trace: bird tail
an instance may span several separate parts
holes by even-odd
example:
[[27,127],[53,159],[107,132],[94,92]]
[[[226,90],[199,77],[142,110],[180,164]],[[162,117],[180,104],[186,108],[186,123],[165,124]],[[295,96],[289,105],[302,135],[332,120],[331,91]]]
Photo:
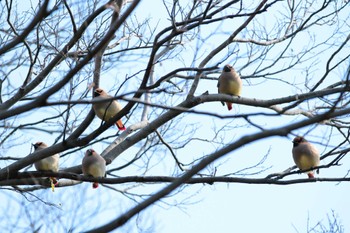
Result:
[[232,110],[232,103],[228,102],[226,102],[227,107],[229,111]]
[[310,172],[307,174],[309,179],[315,178],[314,173],[312,172]]
[[99,186],[97,182],[94,182],[92,186],[94,189],[98,188],[98,186]]
[[123,131],[126,130],[126,129],[121,120],[118,120],[116,123],[116,127],[117,125],[118,129]]

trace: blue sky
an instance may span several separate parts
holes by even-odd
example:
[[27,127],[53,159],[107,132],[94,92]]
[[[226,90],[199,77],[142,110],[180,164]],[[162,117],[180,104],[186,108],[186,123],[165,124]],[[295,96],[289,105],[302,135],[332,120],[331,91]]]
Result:
[[[140,223],[141,230],[151,226],[150,232],[185,233],[199,232],[203,233],[216,232],[306,232],[308,222],[311,228],[319,222],[328,227],[327,215],[331,216],[333,210],[346,231],[350,229],[349,214],[349,185],[345,183],[319,183],[313,183],[281,186],[273,185],[226,184],[203,185],[199,184],[188,186],[175,191],[176,195],[165,199],[142,212],[139,217],[132,220],[117,232],[124,232]],[[136,203],[119,193],[103,187],[93,191],[89,182],[72,187],[59,188],[53,193],[49,190],[34,192],[59,206],[60,210],[50,207],[45,207],[49,211],[57,210],[47,217],[54,220],[56,214],[63,214],[62,222],[74,225],[74,221],[89,219],[95,209],[102,213],[94,220],[85,224],[99,226],[122,213]],[[270,168],[264,173],[247,177],[264,177],[271,173],[282,171],[294,165],[291,153],[293,134],[287,137],[271,137],[245,146],[228,154],[205,169],[200,173],[210,173],[217,166],[217,175],[224,175],[258,163],[267,153],[268,156],[264,164],[249,172]],[[297,65],[293,70],[276,75],[266,76],[289,82],[258,79],[244,79],[242,96],[247,98],[272,99],[305,92],[305,68],[311,66],[308,85],[314,84],[324,72],[326,59],[332,51],[322,51],[332,46],[327,43],[308,55],[309,61]],[[203,41],[197,55],[194,42],[184,40],[184,48],[173,52],[173,59],[164,61],[156,67],[156,79],[174,69],[185,66],[196,66],[203,57],[220,42],[227,38],[227,28],[236,29],[244,19],[235,21],[230,21],[207,28],[202,28],[204,38],[210,32],[226,31],[226,33],[216,33],[213,39]],[[259,131],[241,119],[223,120],[201,115],[187,115],[173,130],[190,131],[194,125],[198,127],[193,137],[211,140],[215,134],[215,130],[225,125],[231,129],[219,133],[216,141],[223,137],[223,142],[227,143],[237,140],[241,137]],[[127,169],[117,172],[118,176],[135,175],[144,175],[143,167],[149,158],[151,169],[145,175],[169,175],[174,169],[174,162],[168,150],[162,147]],[[336,43],[340,43],[349,27],[335,24],[322,31],[319,27],[306,33],[302,33],[295,40],[290,54],[298,54],[309,45],[325,38],[332,37]],[[323,153],[337,144],[343,138],[327,126],[320,124],[299,130],[292,133],[304,135]],[[243,77],[251,75],[256,65],[244,68],[249,59],[246,56],[245,45],[237,46],[233,45],[216,56],[208,65],[214,65],[220,62],[233,64]],[[102,73],[102,87],[109,90],[121,83],[113,77],[124,77],[137,71],[145,62],[141,60],[125,64],[118,71],[112,66]],[[187,147],[175,151],[181,161],[189,161],[211,153],[221,147],[216,143],[194,141]],[[140,21],[144,18],[151,17],[150,25],[158,24],[158,30],[169,23],[161,1],[152,1],[152,7],[144,0],[138,8],[143,14],[137,16]],[[201,104],[194,110],[198,110],[231,115],[258,112],[271,112],[270,110],[234,105],[234,109],[230,112],[218,102]],[[29,143],[7,150],[8,154],[24,156],[30,152],[30,142],[45,140],[49,145],[54,142],[56,136],[32,131],[23,136]],[[268,129],[303,119],[303,116],[284,116],[280,117],[252,117],[254,122]],[[255,22],[256,27],[265,25],[268,31],[272,30],[283,12],[282,8],[275,7],[269,10],[268,16],[259,16],[259,23]],[[153,193],[165,185],[140,184],[114,185],[119,191]],[[345,157],[342,161],[342,166],[322,170],[318,177],[344,177],[348,171],[349,158]],[[126,151],[107,168],[111,169],[127,162],[139,151],[137,146]],[[66,167],[80,163],[85,149],[61,159],[61,166]],[[200,81],[196,94],[217,92],[215,80]],[[344,65],[333,71],[322,87],[341,80],[346,69]],[[6,197],[15,207],[17,199],[23,201],[23,197],[15,193],[12,197],[0,192],[1,197]],[[276,46],[264,62],[272,63],[282,47]],[[102,152],[112,140],[106,140],[92,146],[97,151]],[[137,87],[132,80],[120,89],[122,93]],[[332,36],[331,29],[337,27],[344,28],[342,33]],[[43,208],[44,205],[36,201],[23,204]],[[271,71],[285,67],[289,60],[281,62]],[[130,118],[129,125],[138,122],[139,114]],[[306,178],[305,174],[288,176],[287,179]],[[116,128],[110,128],[103,136],[114,135]],[[301,106],[306,109],[318,103],[311,101]],[[174,96],[174,103],[182,101],[184,96]],[[341,59],[348,52],[344,50],[335,60]],[[169,133],[167,140],[174,140],[177,136]],[[349,17],[343,13],[337,16],[344,20]],[[83,107],[76,110],[77,114],[88,109]],[[93,126],[98,126],[100,121],[96,118]],[[44,112],[39,109],[36,115],[40,116]],[[1,203],[1,208],[6,209],[6,203]],[[183,81],[184,91],[189,91]],[[29,117],[21,122],[34,120]],[[227,60],[223,61],[227,54],[231,54]],[[153,96],[153,101],[162,101]],[[77,231],[84,229],[80,224]],[[186,49],[187,43],[193,47]],[[247,3],[251,8],[256,5]],[[184,50],[189,56],[183,56]],[[83,201],[83,205],[79,206],[79,201]],[[320,162],[324,165],[329,160]],[[309,35],[317,35],[316,39]],[[51,81],[56,80],[54,74]],[[332,135],[328,143],[328,135]],[[78,208],[76,213],[71,212]],[[184,57],[179,58],[178,53]],[[211,75],[216,77],[219,73]]]

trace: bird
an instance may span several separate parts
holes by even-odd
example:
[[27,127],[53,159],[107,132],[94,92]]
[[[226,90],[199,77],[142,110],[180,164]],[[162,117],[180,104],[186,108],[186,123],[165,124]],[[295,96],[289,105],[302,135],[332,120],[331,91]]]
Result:
[[[93,109],[95,113],[101,120],[106,121],[107,121],[115,116],[122,108],[122,107],[119,102],[115,100],[110,100],[112,101],[95,103],[93,105]],[[103,90],[104,89],[98,88],[94,91],[94,96],[93,100],[99,100],[103,99],[112,98],[113,97],[109,95]],[[119,130],[124,130],[126,129],[124,125],[121,120],[120,118],[116,123],[115,123]]]
[[[218,89],[218,93],[231,95],[238,96],[238,98],[241,94],[242,86],[242,81],[239,75],[231,65],[227,64],[228,65],[225,65],[220,76],[219,77],[217,85]],[[227,107],[229,111],[232,110],[232,103],[230,102],[226,102]],[[222,105],[225,105],[224,102],[221,101]]]
[[[295,163],[300,170],[306,170],[314,168],[318,166],[319,166],[320,160],[320,156],[318,151],[316,147],[309,142],[303,137],[299,136],[298,136],[294,138],[293,143],[293,147],[292,151],[293,159]],[[313,171],[308,171],[307,174],[309,178],[315,178],[314,173]]]
[[[82,170],[84,175],[86,175],[94,177],[105,177],[106,173],[106,162],[104,158],[94,150],[92,149],[88,149],[85,153],[85,155],[82,161]],[[98,182],[93,182],[92,188],[98,188]]]
[[[37,171],[47,171],[58,172],[59,168],[59,154],[55,154],[51,156],[38,161],[34,163],[34,165]],[[35,151],[38,151],[47,148],[48,146],[46,143],[42,142],[37,142],[31,145],[33,146]],[[50,177],[50,179],[53,185],[55,186],[59,183],[58,182],[55,177]]]

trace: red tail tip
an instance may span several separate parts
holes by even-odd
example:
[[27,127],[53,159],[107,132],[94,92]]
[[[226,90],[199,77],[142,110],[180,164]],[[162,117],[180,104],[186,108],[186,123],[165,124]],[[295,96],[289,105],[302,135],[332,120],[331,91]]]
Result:
[[123,131],[127,129],[126,128],[122,122],[123,121],[119,120],[114,124],[118,127],[118,129]]
[[312,173],[314,172],[310,172],[309,174],[308,172],[308,178],[310,179],[315,178],[314,174]]
[[122,131],[126,130],[126,127],[123,125],[122,127],[118,126],[118,129]]
[[97,187],[99,186],[98,183],[93,183],[92,188],[93,186],[93,189],[99,188]]
[[232,110],[232,103],[228,102],[226,102],[227,106],[227,107],[229,111]]

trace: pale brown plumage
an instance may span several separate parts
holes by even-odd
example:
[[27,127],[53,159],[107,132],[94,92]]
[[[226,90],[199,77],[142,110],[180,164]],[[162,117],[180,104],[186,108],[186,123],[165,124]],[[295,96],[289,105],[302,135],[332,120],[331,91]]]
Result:
[[[38,161],[34,163],[36,170],[41,171],[49,171],[58,172],[59,168],[59,154],[55,154],[51,156]],[[34,144],[32,144],[36,152],[37,151],[38,151],[48,147],[48,145],[43,142],[37,142]],[[50,177],[50,178],[55,185],[57,184],[57,180],[53,177]]]
[[[90,150],[87,150],[84,157],[82,161],[82,170],[84,175],[86,175],[94,177],[104,177],[106,173],[106,163],[105,159],[92,149],[88,149]],[[93,188],[97,188],[99,183],[95,182],[93,184]]]
[[[218,86],[218,93],[232,95],[236,96],[240,96],[241,94],[242,87],[242,83],[241,79],[239,75],[232,66],[228,65],[225,65],[219,78],[218,81],[217,88]],[[232,108],[232,103],[230,102],[226,102],[226,104],[229,110],[233,109]],[[224,106],[224,102],[220,102],[223,104]]]
[[[111,101],[103,102],[93,104],[93,108],[95,113],[101,120],[106,121],[107,121],[112,118],[117,114],[118,114],[122,107],[118,101],[114,100]],[[104,99],[112,98],[112,96],[108,95],[103,89],[99,88],[97,88],[94,92],[94,96],[93,100],[97,100]],[[117,127],[121,130],[125,130],[126,129],[121,120],[120,118],[116,123]]]
[[[307,170],[319,166],[320,160],[320,158],[318,150],[309,142],[304,138],[299,136],[298,136],[294,138],[293,143],[293,147],[292,152],[294,161],[297,166],[300,170]],[[309,178],[314,178],[314,174],[312,170],[307,172]]]

